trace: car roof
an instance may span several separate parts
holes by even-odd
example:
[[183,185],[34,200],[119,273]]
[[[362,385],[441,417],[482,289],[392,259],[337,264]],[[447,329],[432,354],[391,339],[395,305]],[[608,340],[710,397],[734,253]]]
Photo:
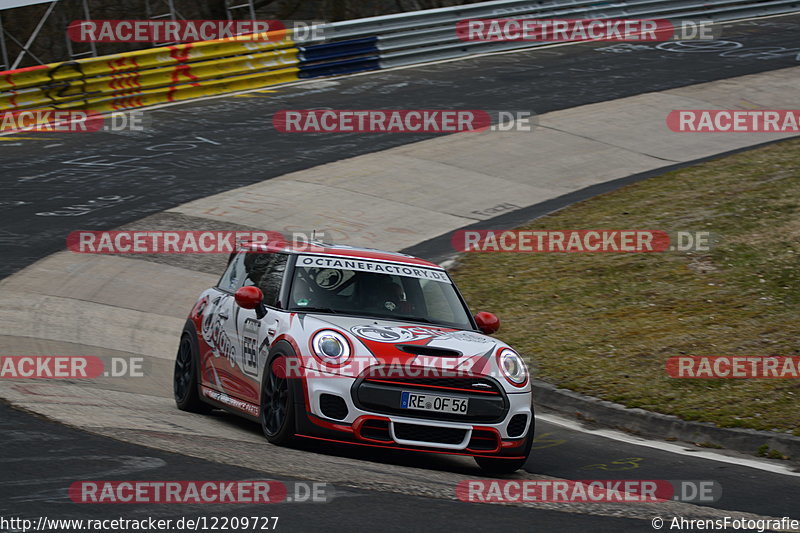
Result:
[[419,266],[441,270],[445,270],[435,263],[409,255],[400,253],[367,248],[356,247],[319,242],[303,242],[282,240],[282,241],[273,240],[265,244],[261,243],[245,242],[239,243],[242,249],[253,251],[278,252],[292,254],[334,256],[396,263]]

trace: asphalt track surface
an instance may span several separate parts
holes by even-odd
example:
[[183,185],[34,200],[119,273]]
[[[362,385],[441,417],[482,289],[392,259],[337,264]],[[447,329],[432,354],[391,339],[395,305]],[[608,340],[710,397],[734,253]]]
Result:
[[[334,495],[329,503],[227,504],[174,504],[101,505],[75,504],[68,497],[64,486],[74,479],[175,480],[200,478],[211,480],[264,480],[263,473],[136,446],[89,434],[18,412],[0,403],[0,428],[3,445],[0,449],[0,464],[5,473],[0,483],[0,517],[76,519],[140,519],[148,517],[177,520],[183,517],[279,517],[276,531],[324,531],[348,533],[363,531],[407,533],[411,531],[509,531],[524,525],[525,531],[602,532],[635,531],[642,521],[631,519],[570,514],[554,511],[537,511],[533,517],[530,509],[496,505],[480,505],[430,498],[336,487],[328,490]],[[293,480],[273,478],[287,483]]]
[[[188,201],[316,165],[429,138],[425,135],[281,135],[272,130],[271,115],[280,109],[333,108],[501,109],[546,112],[607,100],[797,65],[799,16],[791,16],[725,26],[722,40],[742,43],[737,54],[723,56],[725,44],[714,50],[673,52],[653,47],[607,49],[608,44],[584,44],[487,57],[282,88],[269,92],[190,103],[149,112],[149,130],[133,134],[55,134],[0,140],[3,191],[0,238],[3,277],[63,248],[65,235],[76,229],[110,229]],[[94,506],[72,504],[66,497],[65,481],[106,472],[105,479],[199,479],[261,479],[262,473],[174,455],[80,432],[0,406],[0,499],[0,516],[48,516],[63,518],[212,515],[243,516],[252,514],[245,507],[171,506]],[[723,485],[721,500],[701,505],[778,517],[796,515],[800,478],[627,444],[540,422],[527,472],[569,479],[706,479]],[[282,531],[407,531],[464,530],[487,531],[522,527],[527,531],[652,531],[649,521],[490,505],[481,505],[343,488],[332,504],[277,504],[259,512],[280,516]],[[120,456],[155,458],[149,471],[114,474],[102,465]],[[343,449],[337,453],[379,463],[399,459]]]
[[[243,98],[223,98],[184,104],[148,112],[148,131],[128,133],[44,134],[0,141],[2,201],[0,215],[0,276],[5,276],[64,247],[64,239],[71,230],[109,229],[196,199],[322,164],[433,137],[425,134],[279,134],[272,128],[272,117],[278,110],[316,108],[354,109],[469,109],[530,111],[537,114],[649,92],[658,91],[798,65],[800,17],[790,16],[724,26],[722,43],[665,44],[669,51],[650,45],[579,44],[437,64],[281,88]],[[53,212],[79,216],[52,216]],[[735,50],[729,42],[742,44]]]

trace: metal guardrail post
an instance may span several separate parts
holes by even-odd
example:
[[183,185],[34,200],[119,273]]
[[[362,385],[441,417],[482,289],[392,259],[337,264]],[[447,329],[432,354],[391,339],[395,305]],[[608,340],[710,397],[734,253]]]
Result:
[[58,3],[58,0],[53,0],[48,7],[45,13],[42,17],[24,45],[23,44],[22,49],[17,57],[10,67],[12,69],[16,69],[19,65],[26,54],[28,54],[35,58],[35,56],[30,52],[30,48],[49,17]]
[[2,12],[0,12],[0,58],[2,61],[2,69],[9,69],[10,65],[9,60],[8,53],[5,41],[5,31],[3,26],[2,17]]

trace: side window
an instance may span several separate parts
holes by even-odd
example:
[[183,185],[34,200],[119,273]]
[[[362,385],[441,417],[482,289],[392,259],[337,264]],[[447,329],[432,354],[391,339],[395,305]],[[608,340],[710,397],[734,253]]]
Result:
[[239,253],[230,262],[226,271],[218,283],[218,287],[223,290],[233,292],[245,285],[245,268],[244,264],[245,254]]
[[253,285],[261,289],[264,295],[264,305],[277,308],[279,295],[288,258],[287,254],[273,253],[249,253],[244,255],[244,268],[247,275],[243,285]]

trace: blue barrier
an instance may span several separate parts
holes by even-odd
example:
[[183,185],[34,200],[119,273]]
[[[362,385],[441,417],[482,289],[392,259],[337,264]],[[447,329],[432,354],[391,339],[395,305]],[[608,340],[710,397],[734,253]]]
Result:
[[299,78],[309,78],[347,74],[364,71],[380,69],[380,58],[377,46],[378,38],[373,36],[364,38],[352,39],[320,44],[298,47],[300,51]]
[[314,62],[340,58],[379,53],[377,46],[378,37],[366,37],[368,38],[354,39],[322,44],[298,47],[301,52],[302,62]]

